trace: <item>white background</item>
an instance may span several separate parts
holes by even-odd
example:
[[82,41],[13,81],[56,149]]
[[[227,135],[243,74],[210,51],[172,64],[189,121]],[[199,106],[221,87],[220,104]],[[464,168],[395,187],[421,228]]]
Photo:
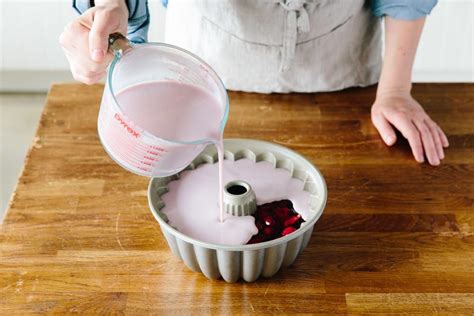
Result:
[[[0,91],[36,91],[46,89],[52,81],[70,80],[67,62],[58,44],[58,37],[66,23],[76,16],[76,12],[72,9],[70,0],[0,0]],[[423,82],[472,82],[474,78],[474,65],[473,14],[474,0],[440,0],[437,6],[428,18],[419,48],[414,70],[414,81]],[[149,41],[159,41],[163,39],[166,11],[161,5],[160,0],[149,0],[152,18]]]

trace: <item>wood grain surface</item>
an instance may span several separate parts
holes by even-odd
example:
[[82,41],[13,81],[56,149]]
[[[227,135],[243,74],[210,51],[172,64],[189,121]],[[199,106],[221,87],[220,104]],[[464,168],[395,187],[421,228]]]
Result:
[[228,284],[223,281],[210,281],[198,273],[191,272],[171,254],[156,222],[148,209],[146,193],[148,179],[128,173],[113,162],[104,151],[97,137],[96,123],[103,85],[58,84],[52,87],[33,143],[0,232],[0,315],[40,313],[119,314],[175,313],[216,314],[268,313],[357,314],[384,313],[431,314],[474,314],[474,84],[438,84],[414,85],[414,95],[448,135],[451,145],[441,166],[418,165],[413,159],[406,141],[401,140],[391,148],[384,146],[370,120],[370,107],[376,87],[348,90],[336,93],[272,95],[230,93],[231,111],[225,137],[257,138],[288,146],[309,158],[323,172],[328,185],[329,197],[326,210],[316,225],[310,244],[292,267],[281,271],[277,276],[250,284],[242,282]]

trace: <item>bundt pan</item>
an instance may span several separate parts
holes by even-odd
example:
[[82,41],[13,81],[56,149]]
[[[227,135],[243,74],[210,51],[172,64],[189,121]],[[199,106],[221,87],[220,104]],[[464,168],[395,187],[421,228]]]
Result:
[[[294,232],[284,237],[261,243],[231,246],[208,243],[195,239],[180,232],[168,224],[168,220],[165,214],[160,211],[164,206],[161,196],[168,191],[168,183],[179,179],[180,174],[162,178],[155,178],[151,179],[148,190],[149,205],[154,216],[158,222],[172,252],[183,261],[186,266],[195,272],[202,272],[208,279],[218,279],[222,277],[226,282],[234,282],[241,278],[248,282],[253,282],[261,276],[270,277],[274,275],[282,268],[290,266],[307,245],[311,237],[314,226],[321,215],[325,206],[327,197],[327,189],[323,176],[310,162],[296,152],[282,146],[267,142],[247,139],[228,139],[224,141],[225,153],[225,159],[234,160],[246,158],[256,162],[261,161],[268,161],[276,168],[283,168],[289,171],[293,177],[299,179],[304,182],[304,190],[311,194],[310,205],[312,215]],[[214,163],[218,160],[214,146],[209,146],[184,170],[191,170],[204,163]]]

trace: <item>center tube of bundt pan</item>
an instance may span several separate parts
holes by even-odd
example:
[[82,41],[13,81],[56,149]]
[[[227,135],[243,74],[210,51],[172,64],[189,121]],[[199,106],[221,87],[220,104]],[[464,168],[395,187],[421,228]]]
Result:
[[223,171],[224,155],[223,136],[222,134],[220,138],[215,144],[215,148],[216,146],[218,156],[218,160],[219,184],[218,183],[219,189],[219,202],[220,218],[220,222],[224,222],[224,213],[223,192],[224,187],[223,180]]

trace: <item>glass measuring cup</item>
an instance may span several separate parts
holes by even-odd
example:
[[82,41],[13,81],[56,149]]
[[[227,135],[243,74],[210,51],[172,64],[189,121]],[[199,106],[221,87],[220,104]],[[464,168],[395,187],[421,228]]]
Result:
[[[162,43],[131,44],[122,34],[115,33],[110,35],[109,41],[110,47],[115,56],[109,68],[99,113],[98,124],[98,132],[102,145],[111,158],[121,166],[129,171],[143,176],[154,177],[163,177],[175,174],[185,168],[213,140],[209,139],[199,139],[188,141],[180,141],[162,138],[149,132],[130,119],[118,102],[116,96],[122,90],[140,83],[148,82],[171,81],[195,85],[205,90],[215,97],[222,108],[222,117],[220,123],[220,129],[222,134],[227,120],[229,109],[228,95],[222,82],[213,69],[197,56],[178,47]],[[166,115],[166,113],[157,113],[157,115]]]

